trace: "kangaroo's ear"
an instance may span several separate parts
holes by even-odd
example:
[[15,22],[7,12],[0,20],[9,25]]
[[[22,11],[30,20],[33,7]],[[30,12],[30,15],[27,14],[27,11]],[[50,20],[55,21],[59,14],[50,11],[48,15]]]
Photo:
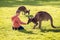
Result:
[[28,14],[28,19],[30,19],[30,16]]
[[32,19],[33,18],[28,16],[28,19]]
[[32,19],[33,17],[33,15],[28,15],[28,19]]
[[29,9],[29,11],[30,11],[30,10]]

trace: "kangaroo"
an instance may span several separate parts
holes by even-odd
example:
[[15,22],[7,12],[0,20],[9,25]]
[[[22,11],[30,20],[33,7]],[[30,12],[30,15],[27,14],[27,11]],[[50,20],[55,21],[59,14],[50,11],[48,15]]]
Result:
[[39,21],[39,28],[41,28],[41,23],[42,21],[46,21],[50,20],[51,24],[52,27],[55,28],[56,28],[53,24],[53,20],[50,14],[44,11],[41,11],[37,12],[38,13],[34,16],[36,17],[30,18],[29,17],[27,24],[30,24],[28,23],[33,22],[35,24],[33,28],[34,30],[35,28],[38,24]]
[[18,8],[16,12],[19,13],[22,11],[23,13],[24,11],[24,16],[27,12],[29,16],[30,12],[30,10],[27,10],[25,6],[22,6]]

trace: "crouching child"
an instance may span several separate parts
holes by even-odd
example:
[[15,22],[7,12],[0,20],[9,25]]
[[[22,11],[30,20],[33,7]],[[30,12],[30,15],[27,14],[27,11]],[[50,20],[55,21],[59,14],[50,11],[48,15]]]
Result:
[[20,13],[18,12],[20,11],[16,12],[16,15],[12,17],[12,25],[13,23],[12,29],[15,30],[23,30],[24,28],[24,27],[20,25],[22,24],[26,25],[27,23],[22,22],[19,18]]

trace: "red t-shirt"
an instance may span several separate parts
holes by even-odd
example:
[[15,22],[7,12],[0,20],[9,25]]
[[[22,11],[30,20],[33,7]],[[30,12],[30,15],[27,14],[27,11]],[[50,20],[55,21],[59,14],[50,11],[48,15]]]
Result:
[[18,16],[14,16],[12,17],[13,27],[18,28],[20,26],[22,26],[20,25],[25,23],[21,22],[21,21]]

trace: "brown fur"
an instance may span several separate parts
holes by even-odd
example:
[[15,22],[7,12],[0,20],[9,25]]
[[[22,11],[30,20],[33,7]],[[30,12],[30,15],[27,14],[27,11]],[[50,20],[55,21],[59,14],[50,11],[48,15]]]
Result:
[[25,13],[24,14],[28,13],[28,16],[30,14],[30,10],[27,10],[25,6],[20,6],[17,10],[16,12],[20,13],[21,11]]
[[46,12],[42,11],[39,12],[38,11],[34,18],[29,18],[28,22],[27,23],[28,25],[31,21],[32,22],[35,24],[33,28],[34,30],[35,28],[38,24],[39,21],[39,28],[41,28],[41,23],[42,21],[46,21],[50,20],[51,24],[52,27],[55,28],[56,28],[53,24],[53,20],[50,14]]

